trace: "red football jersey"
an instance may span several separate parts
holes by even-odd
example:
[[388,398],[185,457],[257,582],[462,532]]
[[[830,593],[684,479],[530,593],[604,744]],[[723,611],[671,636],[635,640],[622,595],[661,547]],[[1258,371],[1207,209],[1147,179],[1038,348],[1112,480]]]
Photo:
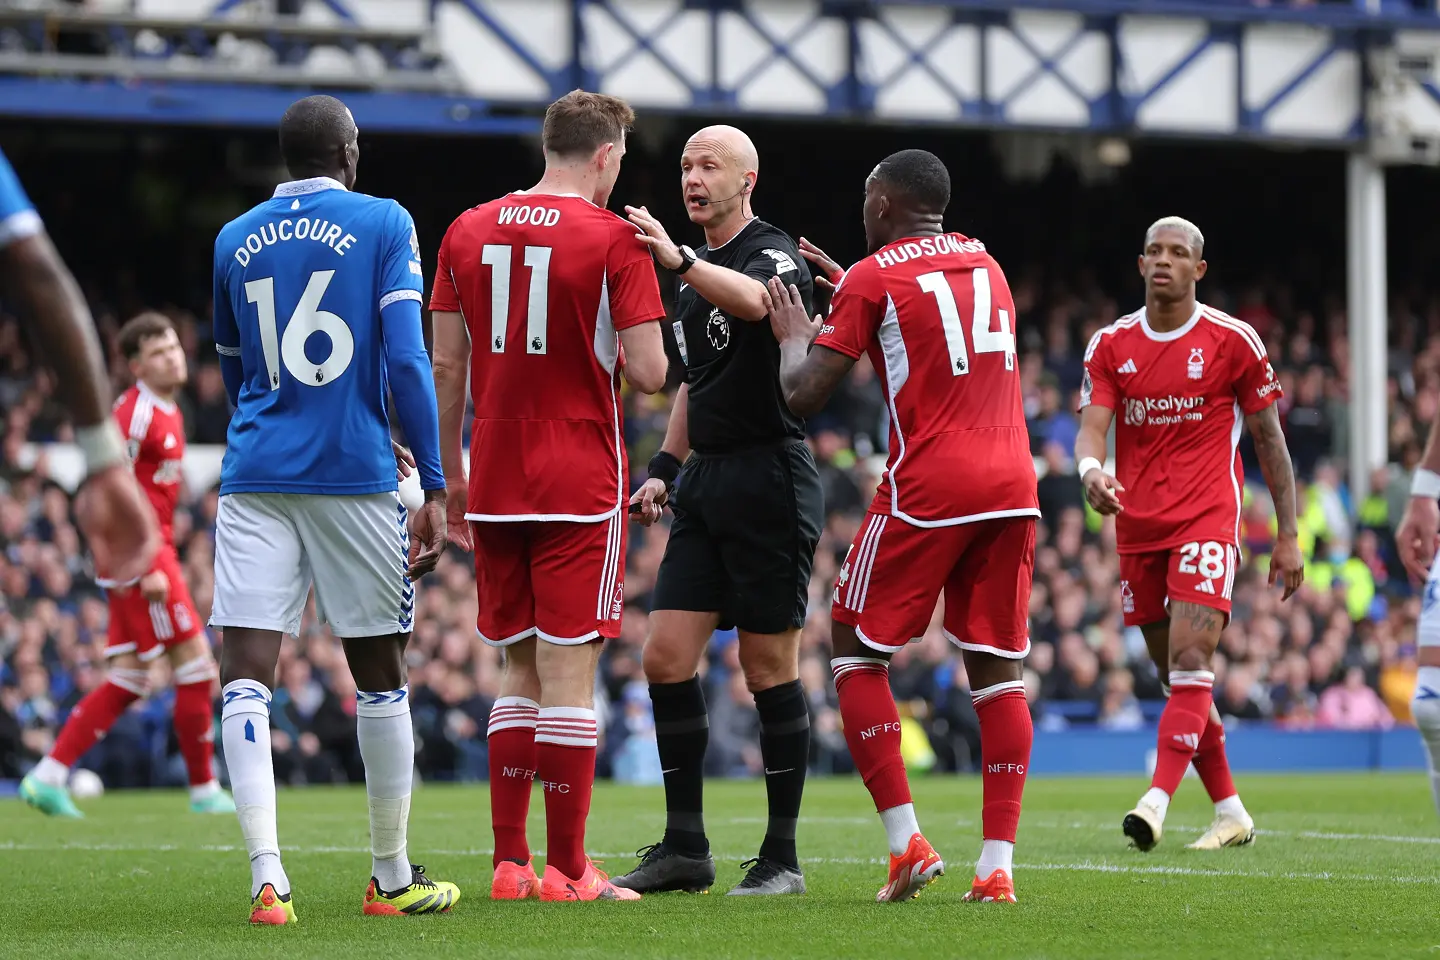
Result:
[[557,520],[591,522],[609,518],[627,501],[627,468],[621,414],[619,331],[665,316],[651,254],[630,223],[578,196],[515,193],[464,212],[449,228],[440,248],[430,310],[462,313],[472,338],[471,391],[474,408],[467,517],[484,521]]
[[868,351],[886,394],[890,413],[889,457],[873,508],[915,525],[937,527],[1001,517],[1039,516],[1036,475],[1025,421],[1015,349],[1013,300],[1004,274],[981,242],[956,234],[899,240],[859,262],[846,273],[816,344],[855,358]]
[[127,450],[137,479],[155,510],[165,544],[173,548],[173,526],[182,477],[182,463],[185,451],[185,428],[182,414],[177,405],[160,397],[141,382],[122,393],[113,406],[113,414],[120,429],[127,439]]
[[1081,407],[1095,404],[1115,411],[1117,479],[1125,489],[1116,529],[1119,552],[1126,554],[1168,549],[1190,542],[1210,541],[1237,546],[1244,480],[1238,445],[1245,416],[1259,411],[1278,400],[1282,393],[1261,339],[1249,325],[1204,304],[1197,304],[1194,315],[1179,329],[1162,334],[1149,327],[1144,308],[1097,332],[1087,348]]

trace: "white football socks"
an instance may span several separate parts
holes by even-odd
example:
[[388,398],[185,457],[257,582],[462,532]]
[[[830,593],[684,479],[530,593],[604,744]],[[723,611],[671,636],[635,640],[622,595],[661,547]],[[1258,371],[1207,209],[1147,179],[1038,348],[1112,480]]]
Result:
[[266,882],[273,884],[278,894],[285,895],[290,892],[290,884],[281,864],[276,817],[276,797],[269,717],[271,692],[265,685],[253,680],[237,680],[225,685],[222,691],[222,740],[238,817],[252,867],[252,899]]
[[920,832],[913,803],[907,803],[878,812],[886,833],[891,855],[900,856],[905,852],[913,835]]
[[1214,807],[1216,815],[1227,815],[1243,821],[1248,818],[1248,813],[1237,794],[1214,803]]
[[70,768],[49,756],[45,756],[37,763],[32,772],[36,779],[49,786],[63,788],[67,787],[69,779]]
[[357,728],[360,750],[364,762],[369,809],[374,878],[382,891],[392,893],[405,889],[411,883],[412,873],[407,850],[407,829],[411,798],[415,747],[407,685],[396,691],[357,692]]
[[1171,798],[1162,790],[1156,787],[1151,787],[1142,797],[1140,802],[1156,809],[1162,821],[1166,815]]
[[1417,688],[1411,704],[1412,714],[1421,734],[1427,751],[1432,789],[1437,812],[1440,812],[1440,667],[1422,666],[1417,670]]
[[1008,876],[1013,876],[1013,859],[1014,843],[1000,840],[984,840],[981,855],[976,866],[976,877],[982,880],[986,879],[997,870],[1001,870]]

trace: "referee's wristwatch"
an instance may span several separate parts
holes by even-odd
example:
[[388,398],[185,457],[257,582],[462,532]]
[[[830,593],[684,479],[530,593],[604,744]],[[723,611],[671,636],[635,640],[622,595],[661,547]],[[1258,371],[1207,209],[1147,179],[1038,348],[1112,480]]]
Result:
[[693,248],[687,245],[679,245],[678,249],[681,256],[681,265],[672,272],[677,275],[682,275],[688,271],[698,259]]

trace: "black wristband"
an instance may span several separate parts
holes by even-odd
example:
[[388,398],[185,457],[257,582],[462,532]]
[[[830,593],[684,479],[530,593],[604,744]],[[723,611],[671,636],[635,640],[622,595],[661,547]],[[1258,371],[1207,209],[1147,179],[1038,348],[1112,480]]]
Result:
[[682,466],[681,461],[673,455],[665,451],[661,450],[652,457],[648,465],[648,476],[653,479],[661,479],[666,485],[667,491],[673,486]]

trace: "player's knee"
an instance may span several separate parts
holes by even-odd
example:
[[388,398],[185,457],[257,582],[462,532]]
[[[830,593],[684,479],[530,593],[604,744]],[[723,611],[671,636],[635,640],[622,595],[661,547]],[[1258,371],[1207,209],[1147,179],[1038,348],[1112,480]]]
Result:
[[664,633],[656,632],[647,640],[642,653],[642,666],[648,681],[652,683],[678,683],[686,681],[695,675],[698,669],[699,654],[679,637]]
[[1171,672],[1208,671],[1212,669],[1212,653],[1205,644],[1197,643],[1180,646],[1172,642],[1171,657]]
[[203,683],[214,680],[218,673],[214,660],[207,654],[189,660],[176,666],[173,672],[174,682],[177,686]]
[[1000,684],[1023,679],[1023,661],[1019,659],[1004,658],[993,654],[975,651],[964,651],[963,659],[971,690],[980,690]]
[[111,666],[107,673],[107,678],[110,683],[133,694],[137,697],[144,698],[148,696],[151,688],[149,671],[142,668]]
[[740,645],[740,663],[749,690],[753,693],[793,681],[798,678],[798,653],[793,644],[786,643],[780,638],[772,638],[774,643],[757,642]]
[[1422,700],[1423,691],[1417,690],[1416,696],[1411,703],[1412,714],[1418,728],[1427,742],[1433,745],[1440,744],[1440,699],[1433,696],[1426,696]]

